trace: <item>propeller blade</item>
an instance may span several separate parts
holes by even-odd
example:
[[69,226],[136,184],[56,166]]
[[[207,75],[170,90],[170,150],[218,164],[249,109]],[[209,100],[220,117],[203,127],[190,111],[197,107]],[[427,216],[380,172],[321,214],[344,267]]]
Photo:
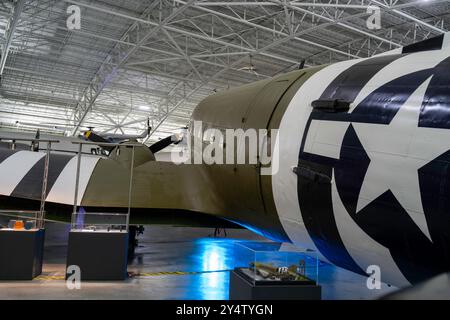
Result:
[[150,146],[149,147],[150,151],[154,154],[162,150],[172,144],[177,144],[181,142],[182,140],[182,138],[177,134],[175,134],[160,140]]
[[304,69],[304,68],[306,61],[304,58],[300,63],[298,69],[300,70]]

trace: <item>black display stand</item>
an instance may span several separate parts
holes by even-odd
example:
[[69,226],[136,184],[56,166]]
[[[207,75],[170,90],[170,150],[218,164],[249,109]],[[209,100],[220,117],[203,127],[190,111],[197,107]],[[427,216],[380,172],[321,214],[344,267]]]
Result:
[[321,287],[315,284],[308,284],[310,283],[295,285],[291,284],[287,285],[283,284],[259,284],[255,284],[247,279],[246,277],[237,270],[230,271],[229,299],[232,300],[321,300]]
[[45,232],[44,228],[39,230],[0,230],[0,280],[31,280],[42,273],[42,269],[44,246]]
[[[70,231],[69,236],[67,262],[67,266],[75,265],[79,267],[81,272],[80,276],[81,280],[125,280],[127,275],[128,232],[116,232],[96,231],[92,232],[88,231]],[[67,278],[71,274],[65,274]]]

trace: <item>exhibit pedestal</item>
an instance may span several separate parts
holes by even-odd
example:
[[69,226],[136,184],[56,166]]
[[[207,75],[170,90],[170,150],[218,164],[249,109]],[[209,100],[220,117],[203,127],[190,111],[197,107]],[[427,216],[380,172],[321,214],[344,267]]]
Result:
[[18,230],[4,229],[0,231],[0,280],[31,280],[41,274],[42,269],[45,234],[45,229],[33,230]]
[[[80,280],[126,280],[127,274],[128,232],[86,231],[76,231],[70,231],[69,238],[67,260],[67,267],[72,266],[78,266],[80,269]],[[66,274],[67,279],[71,274]]]
[[234,270],[230,272],[229,300],[234,300],[321,300],[321,287],[317,285],[307,284],[292,285],[272,284],[256,285]]

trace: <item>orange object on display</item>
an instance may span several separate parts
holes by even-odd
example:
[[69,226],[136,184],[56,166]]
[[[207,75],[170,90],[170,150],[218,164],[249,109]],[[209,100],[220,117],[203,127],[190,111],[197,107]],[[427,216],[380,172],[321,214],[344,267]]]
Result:
[[19,220],[15,222],[14,228],[15,230],[19,230],[24,229],[24,225],[23,221]]

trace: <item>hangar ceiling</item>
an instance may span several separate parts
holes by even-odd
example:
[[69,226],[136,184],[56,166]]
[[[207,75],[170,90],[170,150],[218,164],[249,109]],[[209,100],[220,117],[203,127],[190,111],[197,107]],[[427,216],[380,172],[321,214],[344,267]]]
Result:
[[[302,60],[309,66],[374,55],[446,32],[450,22],[450,1],[436,0],[377,0],[233,1],[167,0],[0,0],[1,81],[0,92],[0,128],[30,131],[40,130],[57,134],[74,135],[90,126],[101,132],[134,134],[143,131],[149,117],[153,128],[148,144],[177,131],[186,125],[193,109],[200,100],[215,92],[296,69]],[[369,29],[366,23],[369,16],[366,9],[370,4],[381,8],[381,29]],[[80,8],[81,29],[69,30],[66,23],[69,16],[66,9],[73,4]]]

